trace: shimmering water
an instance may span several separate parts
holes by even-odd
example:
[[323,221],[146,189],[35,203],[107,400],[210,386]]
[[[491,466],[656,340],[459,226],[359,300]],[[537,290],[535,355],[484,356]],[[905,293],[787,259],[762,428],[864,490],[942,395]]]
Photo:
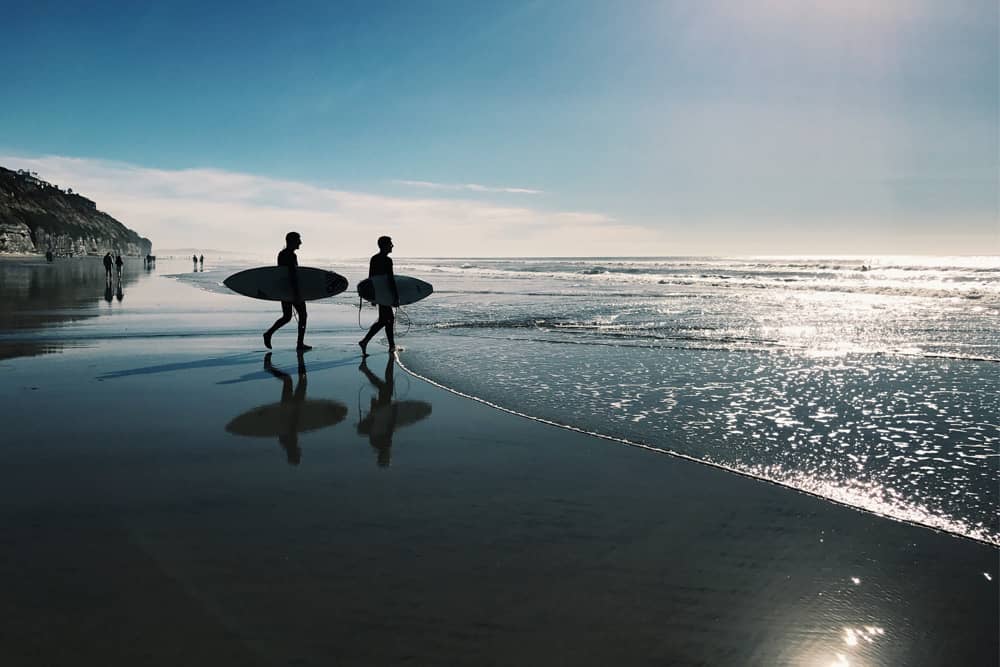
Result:
[[[674,452],[880,513],[1000,544],[998,524],[1000,401],[1000,257],[778,258],[397,260],[397,271],[431,280],[436,290],[432,298],[403,310],[403,362],[414,371],[438,383],[520,413],[664,451]],[[355,282],[365,274],[363,262],[329,264]]]

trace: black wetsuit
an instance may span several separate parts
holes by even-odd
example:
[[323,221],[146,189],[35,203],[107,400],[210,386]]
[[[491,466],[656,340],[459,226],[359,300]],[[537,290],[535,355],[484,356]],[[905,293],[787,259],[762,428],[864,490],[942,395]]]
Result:
[[[282,315],[265,334],[265,341],[269,341],[270,337],[276,330],[289,322],[292,318],[293,307],[298,316],[298,345],[302,346],[304,342],[304,334],[306,326],[307,316],[305,301],[281,301]],[[297,257],[294,250],[286,247],[277,256],[277,266],[288,267],[291,283],[297,289]]]
[[[390,347],[394,347],[394,316],[393,307],[379,304],[378,308],[379,316],[377,322],[372,325],[362,342],[364,347],[381,328],[385,328],[387,339]],[[369,278],[379,275],[390,276],[389,284],[394,294],[394,302],[399,302],[394,279],[392,259],[386,254],[379,253],[371,257],[369,271]]]

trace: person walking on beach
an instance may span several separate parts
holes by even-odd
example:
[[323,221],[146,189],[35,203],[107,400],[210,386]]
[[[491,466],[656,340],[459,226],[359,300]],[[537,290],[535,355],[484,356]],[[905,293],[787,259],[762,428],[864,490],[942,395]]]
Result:
[[363,358],[368,356],[367,345],[380,329],[384,327],[390,353],[395,352],[394,335],[394,315],[393,308],[399,306],[399,296],[393,272],[393,264],[389,255],[394,247],[391,238],[387,236],[380,236],[377,241],[380,252],[370,258],[369,278],[382,275],[387,276],[387,282],[393,296],[393,306],[378,305],[378,319],[371,327],[363,339],[358,343],[361,349]]
[[197,256],[196,255],[192,255],[193,265],[193,271],[197,272],[198,264]]
[[115,260],[117,278],[120,284],[122,276],[123,270],[123,266],[124,262],[120,254],[117,254]]
[[109,283],[112,281],[112,272],[113,260],[110,252],[107,252],[103,259],[103,263],[106,271],[106,282]]
[[289,232],[286,236],[286,247],[278,254],[277,265],[287,267],[294,298],[294,301],[281,301],[282,315],[263,335],[263,340],[266,347],[271,350],[271,339],[274,333],[292,319],[293,307],[298,317],[298,334],[296,350],[302,352],[312,349],[312,347],[304,343],[304,336],[306,328],[307,316],[305,301],[300,298],[299,292],[296,250],[301,246],[301,236],[296,232]]
[[205,270],[204,269],[204,256],[200,254],[199,259],[199,263],[201,271]]

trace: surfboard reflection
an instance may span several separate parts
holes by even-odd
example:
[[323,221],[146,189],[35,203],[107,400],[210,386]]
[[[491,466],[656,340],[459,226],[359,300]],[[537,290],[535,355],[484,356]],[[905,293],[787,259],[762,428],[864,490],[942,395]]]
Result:
[[359,368],[378,392],[376,397],[371,398],[369,411],[357,425],[358,435],[366,435],[372,448],[377,451],[377,466],[388,467],[391,461],[392,438],[395,430],[410,425],[428,417],[433,410],[428,402],[411,400],[393,401],[394,385],[394,356],[390,354],[383,380],[379,378],[369,369],[364,359]]
[[264,358],[264,369],[282,382],[281,400],[277,403],[266,404],[248,411],[230,421],[225,428],[228,433],[247,437],[276,438],[285,451],[289,465],[299,465],[302,454],[298,440],[299,434],[332,426],[344,420],[347,414],[347,407],[340,402],[323,399],[306,399],[306,393],[308,384],[304,356],[298,354],[298,375],[296,383],[288,373],[272,366],[272,353],[267,353]]

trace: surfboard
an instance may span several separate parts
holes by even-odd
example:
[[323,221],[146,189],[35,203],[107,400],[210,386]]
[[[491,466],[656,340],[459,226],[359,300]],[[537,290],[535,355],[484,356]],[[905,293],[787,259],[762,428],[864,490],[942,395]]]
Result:
[[337,424],[345,418],[348,411],[347,407],[337,401],[307,399],[299,401],[280,402],[257,407],[231,420],[225,427],[226,431],[236,435],[252,437],[274,437],[291,432],[301,433],[316,430]]
[[[293,301],[294,297],[291,288],[288,268],[281,266],[271,266],[244,270],[230,276],[223,281],[228,288],[239,294],[254,298],[275,301]],[[348,283],[346,278],[334,272],[310,267],[298,267],[299,292],[302,299],[307,301],[325,298],[339,294],[347,289]]]
[[391,435],[394,430],[411,425],[429,416],[432,411],[432,406],[428,402],[412,400],[404,400],[374,408],[357,426],[358,434],[379,436]]
[[[388,276],[378,275],[361,281],[357,286],[357,291],[361,298],[369,302],[381,305],[392,306],[394,301],[388,283]],[[394,275],[399,297],[399,305],[412,304],[425,298],[433,292],[433,288],[431,284],[419,279],[403,275]]]

